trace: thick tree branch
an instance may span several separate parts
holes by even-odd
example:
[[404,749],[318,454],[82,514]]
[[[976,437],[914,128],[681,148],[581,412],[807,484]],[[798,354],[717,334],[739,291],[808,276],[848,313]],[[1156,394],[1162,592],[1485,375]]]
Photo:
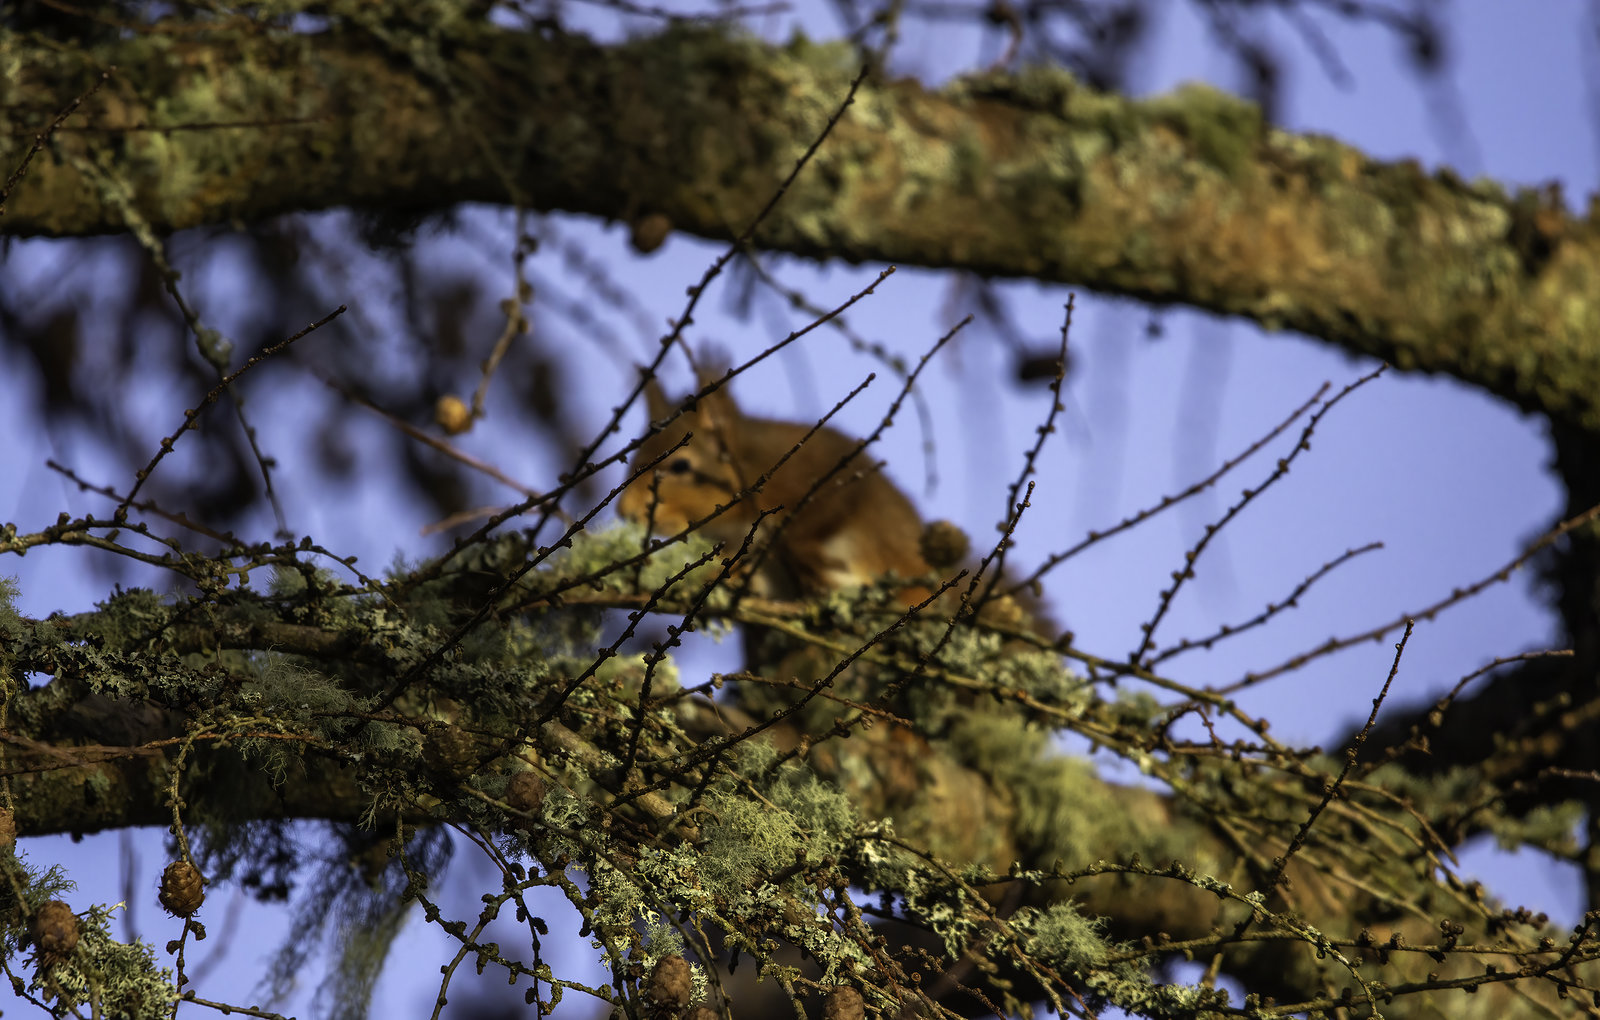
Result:
[[[1545,977],[1561,948],[1540,948],[1541,921],[1509,922],[1460,885],[1418,881],[1409,872],[1438,859],[1381,786],[1353,783],[1316,824],[1319,835],[1290,860],[1282,887],[1265,880],[1312,803],[1326,800],[1308,758],[1256,750],[1250,785],[1224,755],[1198,754],[1188,767],[1162,766],[1172,791],[1134,789],[1101,780],[1087,763],[1058,756],[1020,710],[1025,704],[1120,745],[1114,704],[1067,702],[995,686],[991,697],[966,706],[937,741],[888,720],[831,740],[809,725],[805,759],[817,775],[840,788],[868,827],[859,838],[874,846],[876,819],[892,819],[888,846],[914,847],[936,866],[992,885],[995,902],[1007,902],[1008,875],[1021,896],[1008,906],[1050,909],[1068,897],[1141,956],[1187,951],[1213,955],[1255,993],[1316,1009],[1337,1004],[1327,953],[1366,960],[1391,988],[1461,979],[1478,993],[1450,993],[1452,1016],[1527,1016],[1533,1000],[1554,1006],[1558,985]],[[264,604],[213,610],[211,640],[193,623],[164,627],[149,595],[131,594],[69,620],[17,622],[3,649],[18,672],[50,670],[57,680],[12,697],[4,758],[19,832],[32,834],[171,822],[174,793],[191,822],[315,817],[370,825],[373,812],[403,812],[404,823],[451,822],[470,825],[507,761],[537,762],[543,774],[587,776],[585,797],[612,819],[619,839],[642,838],[634,852],[700,839],[694,799],[659,795],[616,770],[631,727],[606,723],[617,711],[587,696],[573,707],[573,724],[522,732],[515,717],[469,716],[468,702],[539,711],[515,661],[431,677],[381,720],[347,700],[331,711],[419,741],[421,759],[391,738],[339,743],[298,702],[320,697],[313,671],[341,662],[375,665],[437,639],[423,632],[372,633],[370,649],[356,647],[364,612],[316,638],[319,625],[263,622]],[[750,728],[737,709],[693,697],[672,697],[672,726],[656,731],[640,766],[683,781],[714,764],[701,753]],[[281,655],[284,641],[313,657],[275,666],[285,678],[279,687],[252,677],[252,657],[195,668],[196,648],[245,645],[252,635]],[[1496,941],[1519,981],[1482,983],[1482,950],[1458,951],[1440,921],[1461,926],[1462,945]],[[1388,1016],[1431,1016],[1428,996],[1405,994],[1382,1008]],[[534,860],[556,856],[544,841],[566,838],[535,825],[526,830]],[[766,731],[780,750],[804,747],[802,731],[785,723]],[[288,750],[286,769],[262,769],[260,745],[277,740]],[[981,687],[934,669],[928,681]],[[1551,972],[1580,982],[1588,965]],[[186,746],[187,762],[175,780],[177,755]],[[872,887],[871,868],[850,877]],[[237,747],[252,742],[254,758],[242,758]],[[796,868],[832,866],[802,858]]]
[[[760,246],[820,258],[898,262],[1060,282],[1246,317],[1270,327],[1292,329],[1413,369],[1445,372],[1583,429],[1600,429],[1600,240],[1588,219],[1571,218],[1555,193],[1505,194],[1497,185],[1426,174],[1413,162],[1381,163],[1331,139],[1266,129],[1254,107],[1198,86],[1142,103],[1092,92],[1055,70],[965,79],[936,92],[909,81],[871,84],[756,238]],[[25,55],[5,84],[17,130],[0,138],[0,167],[16,160],[53,113],[110,64],[118,76],[60,131],[13,196],[2,227],[11,234],[83,235],[124,229],[129,208],[158,230],[177,229],[346,205],[427,211],[479,200],[627,219],[658,212],[685,231],[725,239],[750,221],[844,95],[854,67],[848,49],[799,43],[781,48],[709,31],[675,31],[609,48],[572,37],[513,33],[466,22],[427,28],[343,24],[319,36],[262,31],[129,39],[85,56],[28,47],[17,35],[0,41]]]

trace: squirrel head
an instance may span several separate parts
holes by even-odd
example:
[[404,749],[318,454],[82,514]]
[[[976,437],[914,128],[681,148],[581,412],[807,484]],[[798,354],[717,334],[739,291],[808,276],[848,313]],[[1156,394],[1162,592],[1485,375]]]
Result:
[[[910,583],[890,585],[903,605],[912,606],[932,593],[923,579],[931,573],[953,573],[968,557],[966,536],[946,521],[927,528],[910,500],[885,476],[860,443],[831,428],[746,416],[724,387],[697,398],[671,400],[653,380],[645,386],[651,423],[661,430],[647,437],[632,456],[631,468],[642,471],[620,493],[619,510],[624,518],[649,526],[656,534],[676,534],[698,520],[703,535],[722,544],[728,556],[753,539],[741,572],[757,595],[782,599],[813,597],[896,578]],[[1056,630],[1033,600],[1004,596],[986,613],[1005,612],[998,620],[1049,635]],[[722,372],[701,373],[701,389]]]
[[754,498],[734,499],[756,479],[744,477],[747,468],[730,438],[748,431],[747,420],[726,390],[716,390],[687,407],[687,399],[671,400],[653,379],[646,384],[647,407],[651,423],[668,422],[660,432],[646,438],[630,460],[634,468],[655,464],[622,490],[618,510],[625,519],[650,524],[654,532],[669,534],[683,530],[690,522],[712,515],[720,505],[734,504],[705,527],[708,536],[720,541],[743,535],[759,513]]
[[679,532],[696,520],[707,520],[700,532],[734,552],[755,533],[751,557],[761,564],[755,576],[759,593],[777,597],[812,595],[875,581],[890,573],[909,578],[923,575],[928,570],[917,547],[923,524],[911,502],[884,476],[861,444],[830,428],[746,416],[724,388],[693,400],[670,400],[652,380],[646,390],[652,423],[670,421],[643,442],[631,461],[635,469],[654,464],[625,487],[618,502],[621,515],[664,535]]

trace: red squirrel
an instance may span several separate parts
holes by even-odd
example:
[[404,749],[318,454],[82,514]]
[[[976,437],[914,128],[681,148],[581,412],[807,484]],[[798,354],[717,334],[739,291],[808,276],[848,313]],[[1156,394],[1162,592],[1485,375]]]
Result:
[[[749,554],[760,562],[750,579],[754,595],[783,599],[810,597],[877,581],[891,574],[910,580],[930,573],[919,546],[925,525],[909,499],[887,478],[860,444],[835,429],[747,416],[724,388],[706,395],[641,445],[631,461],[635,467],[661,460],[622,490],[619,507],[622,517],[641,523],[651,522],[656,533],[673,534],[731,501],[732,505],[702,527],[701,532],[734,552],[745,540],[762,511],[777,509],[762,525],[753,550],[771,535],[771,549]],[[651,421],[666,420],[686,402],[669,400],[652,380],[646,390]],[[927,591],[911,586],[900,593],[908,605]],[[770,473],[758,490],[749,490]]]

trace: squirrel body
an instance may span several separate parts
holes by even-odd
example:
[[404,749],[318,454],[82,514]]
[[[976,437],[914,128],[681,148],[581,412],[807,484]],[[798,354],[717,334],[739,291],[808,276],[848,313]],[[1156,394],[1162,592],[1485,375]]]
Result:
[[[810,597],[875,582],[891,575],[912,580],[929,572],[919,547],[924,524],[917,510],[856,441],[833,429],[745,415],[726,390],[716,390],[688,406],[685,400],[672,401],[653,381],[646,388],[651,421],[673,420],[643,442],[633,457],[635,467],[659,461],[624,488],[618,507],[624,518],[649,525],[654,532],[671,534],[728,506],[700,531],[734,553],[757,528],[748,556],[754,565],[750,578],[753,593],[772,598]],[[758,524],[763,510],[773,513]]]

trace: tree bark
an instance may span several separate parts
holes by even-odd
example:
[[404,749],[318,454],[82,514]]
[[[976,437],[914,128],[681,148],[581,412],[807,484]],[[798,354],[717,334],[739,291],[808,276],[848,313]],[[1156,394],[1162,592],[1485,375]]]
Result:
[[[1319,773],[1301,770],[1293,755],[1257,772],[1224,763],[1186,775],[1187,796],[1105,782],[1088,764],[1055,754],[1018,707],[998,697],[974,703],[946,735],[931,741],[891,723],[856,728],[848,739],[819,739],[804,756],[811,769],[844,792],[863,819],[892,819],[892,843],[916,847],[956,873],[1003,876],[1018,868],[1062,878],[1023,883],[1024,898],[996,908],[1001,921],[1020,906],[1044,908],[1068,898],[1136,953],[1199,952],[1256,994],[1311,1009],[1334,1009],[1340,994],[1328,951],[1366,964],[1370,986],[1395,989],[1460,980],[1474,988],[1401,995],[1381,1007],[1389,1017],[1516,1017],[1558,1007],[1557,984],[1534,973],[1559,953],[1534,946],[1548,932],[1540,921],[1506,922],[1480,894],[1411,873],[1429,860],[1393,836],[1412,827],[1387,794],[1351,793],[1364,815],[1330,809],[1274,887],[1267,878],[1314,802]],[[470,719],[463,679],[482,705],[518,704],[525,682],[510,660],[427,674],[392,709],[373,714],[358,700],[334,715],[420,736],[426,769],[383,757],[392,739],[331,740],[301,705],[275,703],[272,687],[257,689],[240,651],[266,652],[299,676],[375,675],[377,663],[423,661],[435,637],[383,628],[387,610],[373,606],[340,624],[271,625],[252,601],[211,613],[209,625],[160,626],[147,595],[137,592],[70,619],[17,621],[0,636],[0,666],[12,673],[51,673],[54,683],[16,693],[9,702],[5,761],[18,833],[86,832],[131,825],[323,818],[385,833],[399,824],[470,823],[462,794],[513,757],[582,770],[597,785],[597,802],[620,797],[634,806],[611,812],[650,835],[640,847],[693,836],[665,799],[630,798],[626,782],[611,774],[624,751],[616,730],[531,727],[493,715]],[[678,744],[652,748],[649,757],[690,761],[689,751],[739,733],[751,720],[703,699],[677,699]],[[1482,984],[1483,958],[1440,937],[1440,920],[1462,924],[1462,943],[1507,949],[1506,980]],[[284,740],[287,767],[269,771],[239,756],[237,744]],[[1095,702],[1083,710],[1089,730],[1115,739],[1116,706]],[[780,748],[795,748],[803,732],[785,723],[765,734]],[[437,752],[494,746],[493,762]],[[505,745],[484,735],[508,725],[529,735]],[[1595,963],[1558,968],[1566,980],[1582,980]],[[546,859],[536,825],[527,830],[534,859]],[[215,663],[202,671],[186,664],[203,650]],[[1386,813],[1398,820],[1393,832],[1371,823]],[[1418,800],[1406,808],[1426,817],[1430,806]]]
[[[1384,163],[1329,138],[1269,129],[1253,106],[1200,86],[1142,102],[1096,93],[1055,70],[964,78],[936,91],[910,81],[866,81],[831,135],[753,236],[758,247],[818,258],[902,263],[1077,285],[1159,304],[1179,303],[1306,334],[1414,370],[1443,372],[1583,430],[1600,430],[1600,236],[1589,217],[1571,217],[1555,191],[1508,194],[1498,185],[1425,172],[1414,162]],[[4,85],[18,130],[0,136],[0,166],[17,165],[32,136],[106,67],[113,80],[61,129],[9,201],[0,228],[13,235],[84,235],[125,230],[139,220],[158,231],[224,224],[344,205],[423,213],[477,200],[629,220],[660,213],[679,230],[724,239],[744,231],[844,102],[856,65],[850,49],[799,42],[780,47],[722,31],[680,30],[608,47],[569,35],[511,32],[467,22],[420,26],[348,22],[321,34],[234,30],[129,39],[82,53],[45,49],[8,34],[0,43],[13,56]]]

